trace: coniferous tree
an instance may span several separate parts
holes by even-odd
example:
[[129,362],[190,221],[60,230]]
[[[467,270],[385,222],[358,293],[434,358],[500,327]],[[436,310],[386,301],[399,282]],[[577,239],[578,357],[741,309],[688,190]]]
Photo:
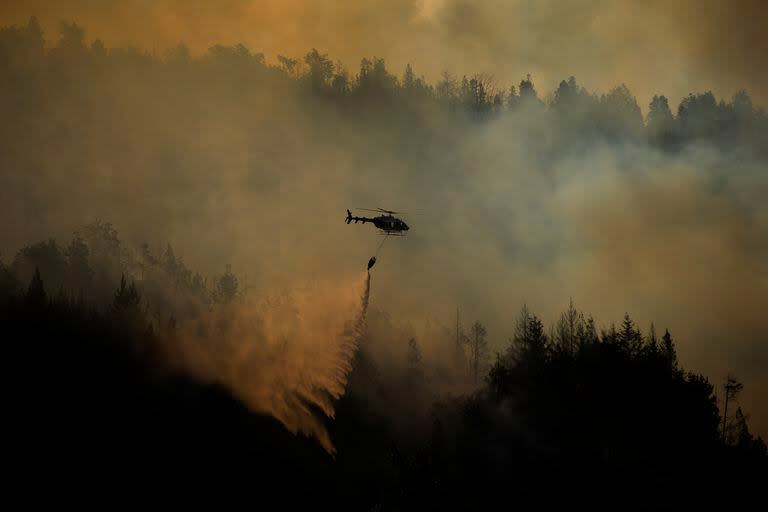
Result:
[[667,147],[672,143],[675,128],[673,116],[666,97],[662,95],[655,95],[649,105],[649,109],[647,119],[647,126],[648,138],[652,143]]
[[27,289],[26,300],[31,309],[36,310],[42,309],[47,303],[47,296],[39,268],[36,267],[32,278]]
[[621,328],[618,334],[618,340],[623,348],[633,355],[637,355],[641,353],[643,339],[642,334],[631,319],[628,314],[625,314]]
[[662,350],[666,361],[671,372],[676,373],[678,370],[678,363],[676,350],[674,342],[668,330],[665,330],[665,334],[662,338]]
[[216,283],[216,297],[219,302],[228,303],[235,299],[238,294],[238,286],[239,286],[237,277],[232,273],[230,265],[227,265],[225,273],[219,277]]
[[485,327],[480,322],[476,321],[470,329],[470,333],[469,337],[470,343],[470,357],[473,379],[476,384],[484,368],[485,362],[488,356],[488,344],[486,339],[487,331]]

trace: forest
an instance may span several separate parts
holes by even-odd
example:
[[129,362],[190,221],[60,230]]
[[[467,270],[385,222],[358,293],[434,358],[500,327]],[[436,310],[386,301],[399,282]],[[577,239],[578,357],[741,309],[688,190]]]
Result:
[[[354,510],[497,509],[583,505],[594,508],[736,507],[761,499],[768,474],[768,453],[764,440],[750,429],[750,410],[739,399],[764,382],[765,369],[744,362],[762,357],[768,223],[761,197],[768,175],[768,115],[743,91],[719,100],[711,92],[691,93],[676,106],[659,93],[643,112],[626,84],[595,94],[568,76],[550,94],[537,91],[532,75],[502,86],[486,75],[453,76],[429,83],[409,66],[396,76],[380,57],[364,58],[355,72],[316,49],[272,62],[243,46],[214,46],[195,57],[183,44],[162,53],[90,43],[77,23],[62,23],[60,38],[50,43],[33,17],[27,25],[0,28],[0,318],[6,365],[8,465],[16,492],[98,501],[92,489],[149,502],[157,492],[182,500],[202,496]],[[442,226],[387,255],[366,277],[349,276],[349,260],[362,272],[370,246],[340,257],[350,235],[330,232],[326,215],[342,227],[343,200],[373,201],[372,181],[388,196],[427,205],[450,204]],[[566,220],[582,208],[560,211],[547,196],[568,201],[575,182],[593,185],[597,226],[570,234]],[[646,327],[615,308],[582,312],[580,296],[592,307],[628,297],[638,283],[663,291],[652,307],[638,300]],[[753,376],[709,377],[698,369],[712,362],[697,353],[696,337],[709,349],[729,340],[738,348],[722,358]],[[577,261],[586,252],[601,257],[602,270],[577,281],[561,261]],[[423,306],[442,315],[424,328],[398,319]],[[695,258],[676,258],[678,252],[709,258],[707,289],[690,284],[701,279]],[[644,273],[663,274],[683,291],[680,298]],[[708,309],[719,313],[680,334],[670,325],[687,325]],[[664,237],[667,215],[679,216],[684,229]],[[525,274],[562,275],[567,291],[542,278],[532,281]],[[413,289],[392,285],[394,268],[413,279]],[[736,315],[721,304],[736,298],[746,302]],[[701,235],[726,240],[721,248],[698,243]],[[632,207],[642,212],[625,223],[611,224]],[[590,231],[613,234],[610,243],[595,243]],[[601,194],[614,195],[620,204],[599,203]],[[516,302],[527,288],[533,304]],[[636,262],[651,254],[651,271]],[[617,309],[633,311],[630,299]]]
[[3,95],[15,98],[6,106],[17,107],[6,114],[21,115],[44,98],[52,101],[77,100],[77,92],[95,94],[93,99],[81,94],[79,108],[94,108],[110,87],[119,87],[119,79],[135,80],[139,74],[142,87],[156,88],[160,101],[170,100],[171,90],[164,90],[180,78],[186,82],[179,94],[226,93],[242,94],[244,88],[257,88],[273,92],[278,100],[285,94],[302,93],[304,101],[334,104],[342,115],[354,116],[359,111],[383,110],[398,118],[410,112],[413,118],[423,109],[438,109],[451,112],[455,123],[523,112],[541,118],[553,118],[563,134],[544,150],[569,150],[564,139],[586,145],[599,138],[629,144],[640,143],[678,152],[690,144],[705,142],[720,149],[764,157],[768,131],[768,116],[763,108],[754,106],[747,92],[742,89],[729,99],[717,99],[710,91],[691,93],[675,107],[662,93],[653,97],[644,116],[630,90],[623,83],[602,94],[589,92],[579,85],[573,76],[561,81],[557,89],[542,98],[529,74],[517,84],[497,84],[491,76],[480,74],[458,78],[446,70],[437,83],[430,84],[408,65],[399,77],[389,71],[382,57],[363,58],[356,72],[349,72],[344,64],[314,48],[300,59],[279,55],[275,63],[267,63],[263,53],[253,52],[244,46],[213,46],[202,56],[194,58],[183,42],[160,55],[135,48],[108,48],[98,39],[89,45],[85,39],[85,30],[75,23],[62,22],[60,40],[52,47],[48,47],[37,20],[32,17],[26,27],[11,26],[2,28],[0,56],[4,72]]
[[[403,345],[403,363],[397,372],[378,367],[369,351],[378,336],[391,342],[403,336],[375,311],[353,357],[346,392],[334,401],[335,418],[325,418],[336,452],[326,454],[312,438],[291,435],[267,415],[255,413],[233,398],[222,383],[196,380],[174,363],[166,340],[180,335],[179,325],[206,316],[205,305],[233,306],[244,294],[230,268],[209,283],[187,269],[169,246],[161,257],[145,252],[139,281],[125,279],[132,260],[121,258],[121,242],[109,223],[90,225],[64,249],[52,239],[22,248],[9,266],[0,266],[1,316],[9,364],[5,375],[11,387],[11,458],[16,478],[31,474],[53,486],[86,481],[115,492],[169,492],[190,493],[182,487],[192,482],[216,492],[235,485],[237,497],[259,491],[292,506],[322,503],[354,509],[506,508],[509,499],[521,504],[648,507],[746,503],[759,498],[768,467],[765,441],[750,432],[746,414],[737,403],[743,385],[731,376],[722,388],[730,399],[730,412],[718,408],[718,385],[682,366],[670,331],[643,333],[627,314],[618,326],[598,330],[595,319],[577,310],[572,302],[549,329],[526,307],[518,313],[506,347],[484,371],[477,367],[487,349],[485,328],[479,322],[445,335],[454,363],[444,368],[425,366],[415,337]],[[438,393],[438,382],[446,377],[471,384],[461,393]],[[225,332],[232,326],[224,321],[215,327]],[[322,410],[306,401],[320,418]]]

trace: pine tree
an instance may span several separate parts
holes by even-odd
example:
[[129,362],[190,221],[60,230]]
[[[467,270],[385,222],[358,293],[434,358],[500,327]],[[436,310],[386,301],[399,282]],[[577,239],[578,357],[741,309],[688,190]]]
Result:
[[238,280],[231,270],[231,265],[227,264],[225,273],[216,281],[216,297],[219,302],[228,303],[232,301],[238,294]]
[[120,286],[116,292],[113,302],[113,310],[119,313],[137,311],[140,304],[140,296],[134,282],[127,286],[125,275],[122,274]]
[[407,63],[403,77],[403,81],[402,83],[405,90],[410,92],[414,89],[415,81],[415,77],[411,65]]
[[634,323],[626,312],[618,335],[618,339],[622,347],[632,355],[638,355],[642,349],[642,333],[636,328]]
[[651,322],[648,335],[646,339],[646,350],[649,355],[654,356],[658,353],[659,346],[654,324]]
[[647,118],[647,130],[649,135],[650,141],[661,144],[665,144],[669,143],[673,134],[674,126],[674,120],[666,97],[655,95],[649,105],[649,112]]
[[558,350],[570,354],[574,353],[580,338],[584,331],[583,323],[583,319],[575,307],[572,299],[571,299],[567,310],[562,313],[553,331],[553,342]]
[[480,322],[476,321],[472,326],[470,330],[470,352],[472,372],[474,381],[476,384],[478,382],[479,376],[488,354],[488,346],[486,338],[487,330]]
[[26,298],[28,304],[35,309],[42,309],[47,303],[47,296],[43,282],[40,273],[39,268],[35,266],[35,271],[28,287]]
[[728,374],[724,387],[725,392],[722,432],[722,436],[723,442],[729,442],[728,431],[729,433],[728,408],[729,402],[736,400],[744,385],[734,377]]
[[519,96],[521,104],[540,104],[533,82],[529,73],[526,78],[520,82],[519,87]]
[[543,324],[535,315],[530,313],[526,305],[524,305],[516,322],[514,335],[510,342],[509,352],[512,360],[516,365],[528,368],[535,367],[539,367],[546,359],[546,355],[548,340],[544,330]]
[[676,351],[674,342],[668,330],[665,330],[665,334],[662,338],[662,349],[663,353],[668,365],[668,368],[675,374],[678,370],[678,363]]
[[456,328],[455,333],[453,361],[454,365],[454,370],[458,372],[463,376],[466,375],[467,367],[467,359],[464,347],[469,344],[469,339],[465,334],[461,325],[459,309],[457,307],[456,318]]

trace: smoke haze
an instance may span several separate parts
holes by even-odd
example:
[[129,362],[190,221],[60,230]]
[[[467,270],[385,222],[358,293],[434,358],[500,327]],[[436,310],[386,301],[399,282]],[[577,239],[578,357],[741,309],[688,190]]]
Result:
[[503,84],[510,83],[530,72],[544,90],[552,90],[564,76],[581,77],[588,89],[604,92],[623,81],[635,92],[644,108],[654,94],[664,93],[675,103],[692,91],[709,89],[727,98],[744,86],[764,106],[768,100],[768,71],[761,63],[768,50],[768,37],[764,28],[768,7],[760,0],[659,2],[584,0],[570,2],[514,0],[469,1],[465,0],[416,0],[336,2],[332,5],[320,0],[230,0],[215,2],[172,0],[123,0],[93,1],[9,0],[0,5],[0,24],[25,23],[31,14],[39,17],[51,40],[60,20],[73,20],[88,28],[88,39],[100,38],[113,46],[135,46],[161,52],[183,41],[198,55],[214,44],[234,45],[240,42],[274,61],[277,54],[298,58],[313,46],[353,67],[364,57],[384,56],[393,69],[402,70],[407,62],[434,81],[444,69],[459,74],[490,73]]
[[[381,240],[370,225],[344,225],[345,208],[366,207],[422,212],[405,218],[412,228],[407,238],[387,240],[377,260],[371,306],[389,313],[396,323],[422,325],[427,317],[450,326],[458,304],[466,318],[486,323],[493,349],[503,350],[522,303],[551,323],[571,298],[603,327],[629,313],[643,327],[670,328],[686,366],[709,375],[716,385],[731,370],[746,383],[742,401],[756,433],[768,433],[768,411],[760,394],[767,384],[768,340],[762,321],[768,304],[768,180],[765,160],[751,155],[736,157],[701,143],[671,154],[640,144],[595,143],[581,149],[552,116],[525,111],[479,123],[421,103],[400,116],[376,101],[351,106],[319,101],[275,70],[207,57],[192,64],[146,65],[135,54],[114,52],[114,61],[100,68],[78,67],[78,56],[51,70],[39,102],[35,87],[21,87],[6,104],[0,142],[0,251],[6,261],[24,244],[53,236],[63,240],[93,218],[109,219],[129,243],[159,248],[170,242],[191,267],[213,275],[227,262],[246,279],[254,296],[267,296],[315,279],[331,284],[302,299],[302,322],[280,326],[256,307],[213,312],[212,320],[231,324],[215,350],[172,347],[193,373],[224,384],[255,409],[270,411],[291,429],[313,433],[331,450],[325,429],[305,411],[305,400],[329,413],[326,397],[343,391],[350,339],[338,334],[360,314],[360,280],[350,278],[371,256]],[[763,2],[685,2],[662,8],[655,2],[542,2],[506,1],[360,2],[344,7],[321,2],[135,2],[4,2],[0,9],[0,25],[25,24],[30,14],[40,17],[49,44],[58,41],[58,20],[74,20],[86,28],[86,44],[99,36],[109,49],[130,45],[163,51],[184,40],[198,55],[214,44],[244,44],[274,64],[277,53],[301,58],[312,45],[343,61],[354,76],[360,57],[383,56],[398,77],[407,62],[434,82],[444,68],[458,75],[489,71],[501,89],[531,72],[542,97],[569,75],[576,75],[587,89],[602,92],[623,81],[634,91],[643,110],[654,93],[668,94],[673,111],[684,94],[711,89],[725,99],[744,86],[762,106],[768,101],[768,76],[758,57],[767,54],[766,33],[758,24],[768,16]],[[281,339],[302,340],[267,374],[248,370],[274,356]],[[438,335],[421,337],[425,358],[437,360],[445,350]],[[264,353],[251,351],[256,343],[272,347]],[[380,359],[401,357],[382,349]]]

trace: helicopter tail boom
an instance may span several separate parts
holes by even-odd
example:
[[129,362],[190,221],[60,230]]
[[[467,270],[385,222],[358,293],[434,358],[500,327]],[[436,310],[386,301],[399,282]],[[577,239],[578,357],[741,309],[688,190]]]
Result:
[[373,219],[365,217],[361,217],[353,216],[348,208],[347,211],[346,223],[349,224],[353,221],[354,221],[354,223],[362,222],[364,224],[367,222],[373,222]]

